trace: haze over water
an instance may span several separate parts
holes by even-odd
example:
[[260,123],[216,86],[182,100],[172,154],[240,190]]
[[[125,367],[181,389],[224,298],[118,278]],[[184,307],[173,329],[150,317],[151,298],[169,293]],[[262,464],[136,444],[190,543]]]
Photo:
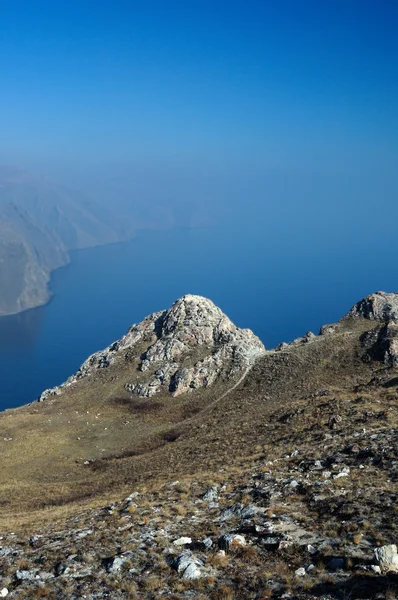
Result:
[[338,319],[360,298],[382,287],[388,291],[396,290],[398,277],[389,243],[381,244],[369,254],[365,245],[343,243],[336,246],[333,253],[319,246],[317,251],[309,253],[305,244],[300,249],[299,238],[286,245],[261,235],[261,227],[246,229],[242,226],[228,224],[223,226],[193,229],[179,229],[160,232],[143,232],[130,242],[74,252],[70,265],[55,272],[52,280],[53,298],[47,306],[0,319],[1,409],[17,406],[34,400],[46,388],[63,382],[93,352],[103,348],[123,335],[130,326],[152,312],[166,308],[186,292],[210,297],[238,326],[251,328],[269,349],[282,341],[288,341],[311,330],[317,333],[321,325]]

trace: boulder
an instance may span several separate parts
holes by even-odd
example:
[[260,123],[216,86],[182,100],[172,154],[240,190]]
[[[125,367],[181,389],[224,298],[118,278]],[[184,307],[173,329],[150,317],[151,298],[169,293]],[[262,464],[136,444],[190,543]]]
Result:
[[398,573],[398,558],[397,547],[394,543],[390,545],[387,545],[374,549],[375,556],[379,566],[382,573],[386,573],[391,572]]
[[202,575],[201,569],[203,566],[203,562],[192,554],[190,551],[183,551],[176,557],[172,564],[173,568],[180,574],[183,579],[199,579]]

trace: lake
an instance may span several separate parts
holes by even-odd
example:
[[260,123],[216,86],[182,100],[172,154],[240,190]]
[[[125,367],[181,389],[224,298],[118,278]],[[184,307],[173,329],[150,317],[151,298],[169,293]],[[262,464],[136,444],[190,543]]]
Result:
[[259,223],[250,225],[225,224],[214,227],[191,229],[185,228],[156,232],[142,232],[130,242],[111,245],[73,252],[71,264],[53,273],[51,286],[54,296],[48,305],[17,315],[0,318],[1,409],[17,406],[34,400],[46,388],[59,384],[75,371],[88,355],[106,346],[124,334],[131,324],[138,322],[149,313],[169,307],[177,298],[187,293],[199,294],[211,298],[238,326],[251,328],[269,349],[282,341],[289,341],[311,330],[317,333],[321,325],[338,320],[360,298],[379,289],[394,291],[397,279],[394,255],[388,241],[381,241],[377,247],[372,246],[371,241],[362,243],[329,231],[310,234],[298,231],[287,239],[274,235]]

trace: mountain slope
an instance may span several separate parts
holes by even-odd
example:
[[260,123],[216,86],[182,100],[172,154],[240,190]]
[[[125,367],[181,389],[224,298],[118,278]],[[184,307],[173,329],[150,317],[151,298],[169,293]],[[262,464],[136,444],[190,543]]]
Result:
[[7,314],[20,311],[44,303],[50,296],[47,286],[51,270],[67,263],[69,259],[67,251],[126,239],[131,232],[118,222],[117,218],[105,209],[86,200],[81,194],[67,190],[60,186],[17,170],[1,168],[0,174],[0,314]]
[[[377,293],[360,302],[339,323],[323,327],[318,337],[311,334],[268,352],[250,331],[237,329],[209,300],[195,296],[182,297],[167,311],[156,313],[130,329],[122,339],[89,358],[65,384],[43,395],[43,401],[0,414],[0,435],[2,455],[0,516],[4,533],[24,524],[39,537],[33,542],[22,536],[18,541],[7,535],[4,542],[32,574],[23,579],[16,578],[12,554],[2,559],[3,572],[11,573],[9,586],[15,597],[28,597],[42,586],[50,598],[97,598],[100,592],[113,598],[235,598],[252,600],[289,594],[294,598],[375,598],[397,588],[397,580],[374,555],[373,548],[396,542],[395,514],[398,476],[397,413],[398,375],[396,341],[398,295]],[[156,382],[156,392],[148,395],[149,384],[172,364],[170,376]],[[174,376],[183,371],[185,385],[175,395]],[[198,576],[192,580],[183,574],[193,560],[190,571]],[[39,527],[39,523],[57,519],[57,526]],[[205,364],[207,380],[197,376]],[[128,496],[127,501],[97,508]],[[177,542],[180,536],[192,538]]]

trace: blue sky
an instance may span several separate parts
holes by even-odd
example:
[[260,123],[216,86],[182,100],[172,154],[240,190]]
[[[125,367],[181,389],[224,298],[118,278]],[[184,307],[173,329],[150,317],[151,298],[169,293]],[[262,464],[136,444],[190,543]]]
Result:
[[[293,191],[302,185],[302,197],[312,182],[344,182],[353,177],[366,179],[366,190],[385,182],[388,194],[395,194],[398,135],[398,3],[394,1],[340,0],[326,2],[303,0],[212,0],[115,1],[105,0],[0,0],[0,160],[64,178],[90,188],[89,181],[105,175],[122,182],[134,164],[140,178],[136,193],[156,178],[173,194],[178,194],[176,180],[195,182],[198,189],[222,189],[230,179],[236,192],[241,183],[243,194],[263,186],[265,178],[291,180]],[[145,194],[155,193],[149,185]]]

